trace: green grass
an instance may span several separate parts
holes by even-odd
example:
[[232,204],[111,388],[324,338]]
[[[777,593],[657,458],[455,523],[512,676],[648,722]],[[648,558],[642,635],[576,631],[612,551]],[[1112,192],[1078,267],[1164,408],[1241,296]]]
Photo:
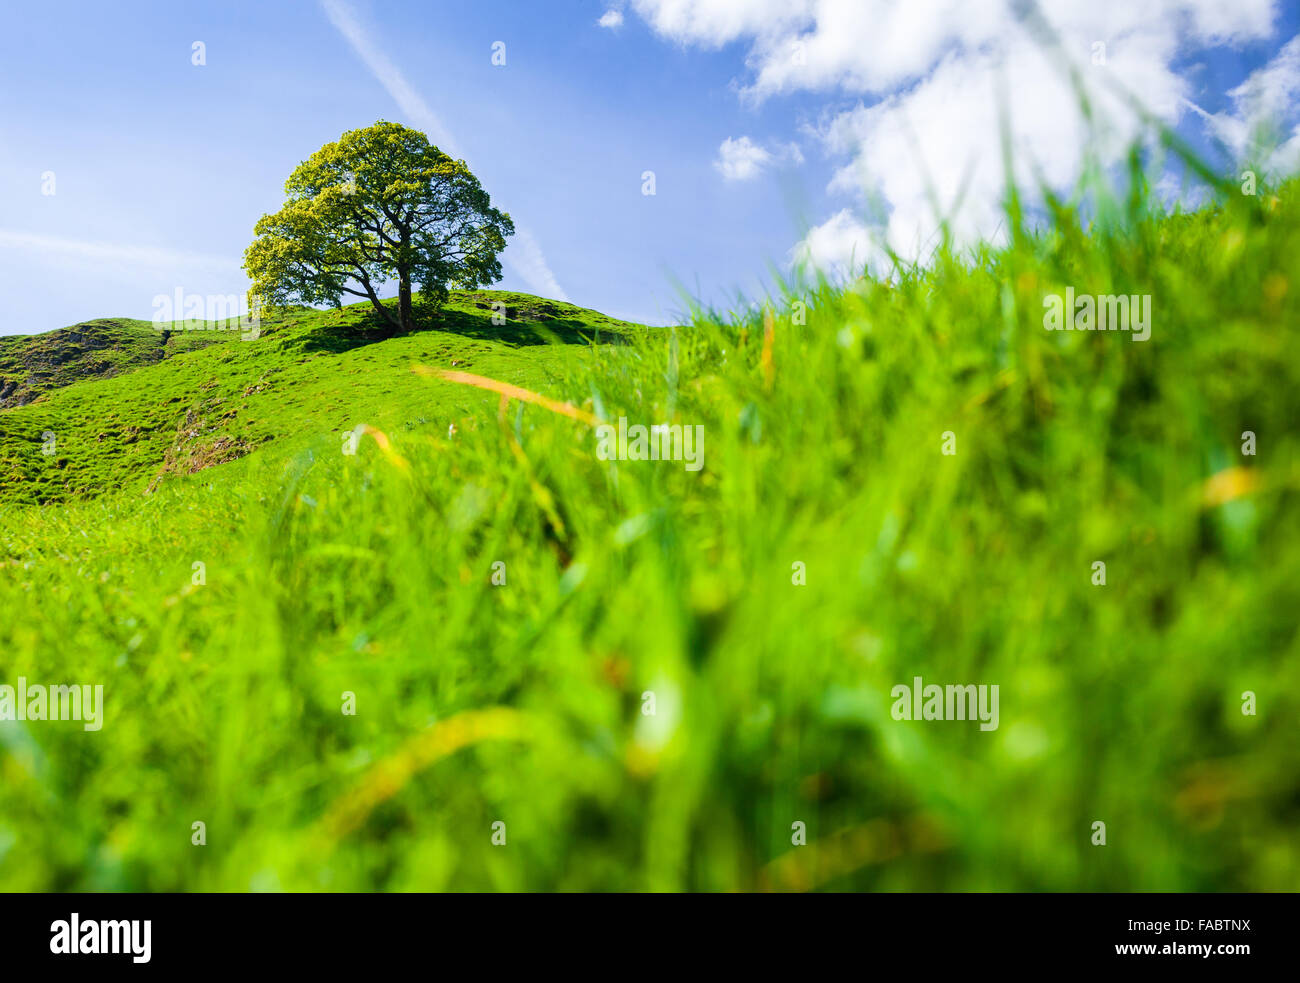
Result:
[[[111,489],[137,490],[153,487],[169,474],[188,473],[239,458],[264,444],[316,430],[350,431],[357,423],[422,426],[429,390],[408,375],[411,364],[460,365],[464,370],[518,376],[521,384],[542,384],[571,355],[564,350],[587,337],[617,342],[628,325],[584,309],[523,294],[484,292],[456,293],[441,313],[438,329],[379,344],[367,343],[379,335],[379,325],[367,302],[328,312],[303,308],[264,321],[257,341],[241,341],[239,331],[208,331],[206,322],[194,322],[189,330],[172,332],[170,341],[189,353],[151,364],[137,356],[138,346],[160,337],[147,322],[133,322],[101,357],[144,368],[95,381],[45,390],[42,399],[6,413],[0,426],[0,501],[41,504],[93,497]],[[12,341],[10,346],[53,351],[69,347],[63,332]],[[493,324],[493,302],[504,304],[504,324]],[[47,434],[55,435],[51,454],[41,453]],[[84,364],[90,356],[76,349],[71,364]],[[534,348],[529,358],[517,353]]]
[[[1288,890],[1300,882],[1300,661],[1296,419],[1300,419],[1300,186],[1186,215],[1152,215],[1141,200],[1085,230],[1065,204],[1046,230],[970,256],[940,255],[885,282],[811,286],[772,300],[770,335],[760,314],[699,314],[678,329],[640,329],[569,309],[536,309],[557,344],[542,344],[525,321],[496,329],[473,299],[458,298],[442,329],[364,345],[347,337],[365,312],[293,312],[255,341],[212,346],[107,380],[70,385],[0,416],[0,681],[104,684],[105,724],[93,734],[74,723],[0,723],[0,884],[11,890],[430,890],[445,889]],[[453,364],[466,371],[526,387],[607,420],[704,426],[704,465],[598,460],[591,427],[547,409],[409,370]],[[1043,295],[1065,289],[1152,294],[1153,337],[1043,330]],[[928,682],[999,684],[1001,726],[892,720],[890,689],[919,675]],[[346,456],[340,434],[362,423],[378,428]],[[42,431],[58,435],[56,456],[40,455]],[[1241,455],[1244,430],[1257,434],[1258,455]],[[190,845],[193,822],[206,822],[207,845]],[[794,822],[807,824],[807,846],[791,846]],[[1095,560],[1107,563],[1107,585],[1092,586]],[[1091,845],[1096,820],[1107,823],[1107,845]],[[1260,712],[1241,714],[1248,689]]]
[[41,398],[46,392],[96,377],[108,378],[223,339],[228,335],[200,332],[178,332],[165,336],[149,322],[118,318],[97,320],[41,335],[0,336],[0,410],[23,405]]

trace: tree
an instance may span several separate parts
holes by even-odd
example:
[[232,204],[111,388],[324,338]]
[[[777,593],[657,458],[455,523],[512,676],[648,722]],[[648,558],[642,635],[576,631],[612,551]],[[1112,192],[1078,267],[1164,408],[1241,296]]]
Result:
[[[344,293],[369,299],[390,333],[408,333],[414,326],[412,284],[419,284],[424,307],[432,314],[446,300],[449,287],[473,289],[497,282],[502,276],[498,255],[515,229],[509,215],[491,207],[490,197],[464,163],[441,152],[422,132],[381,120],[371,127],[345,132],[338,142],[327,144],[295,169],[285,184],[287,201],[277,213],[263,216],[254,227],[255,239],[245,252],[244,267],[251,280],[250,302],[272,310],[293,302],[339,306]],[[397,314],[380,302],[378,289],[394,278],[398,285]]]

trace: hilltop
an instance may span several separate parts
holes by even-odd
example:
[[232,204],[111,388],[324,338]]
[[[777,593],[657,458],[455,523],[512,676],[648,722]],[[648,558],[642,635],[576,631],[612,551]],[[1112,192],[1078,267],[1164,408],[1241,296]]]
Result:
[[[55,502],[92,498],[107,491],[153,487],[168,474],[186,474],[238,458],[271,441],[292,437],[310,428],[349,429],[361,420],[412,422],[426,415],[411,400],[428,399],[427,389],[408,373],[411,364],[476,367],[522,382],[536,382],[565,346],[616,342],[635,326],[571,304],[505,291],[455,292],[429,329],[383,342],[368,301],[328,311],[301,307],[263,321],[257,339],[242,340],[238,330],[216,330],[202,321],[161,332],[149,322],[107,318],[44,334],[0,339],[0,387],[12,394],[0,420],[0,501]],[[40,453],[46,434],[54,434],[53,453]]]

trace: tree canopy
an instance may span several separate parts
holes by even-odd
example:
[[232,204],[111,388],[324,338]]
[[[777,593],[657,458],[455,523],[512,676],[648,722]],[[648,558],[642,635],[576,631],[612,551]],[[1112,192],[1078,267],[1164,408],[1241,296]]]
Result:
[[[249,298],[272,310],[292,302],[339,305],[346,294],[369,299],[389,333],[405,333],[415,326],[412,286],[418,284],[422,303],[431,314],[447,299],[449,287],[476,289],[501,279],[499,256],[514,228],[509,215],[491,206],[490,197],[466,165],[437,149],[422,132],[382,120],[370,127],[345,132],[338,141],[322,147],[292,172],[285,185],[287,200],[279,212],[261,217],[254,229],[255,239],[245,252],[244,267],[252,281]],[[380,302],[380,290],[390,280],[398,281],[397,312]]]

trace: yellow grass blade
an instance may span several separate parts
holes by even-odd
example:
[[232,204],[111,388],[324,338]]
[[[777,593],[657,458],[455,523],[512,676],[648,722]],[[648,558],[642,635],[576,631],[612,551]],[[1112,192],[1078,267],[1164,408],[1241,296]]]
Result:
[[417,374],[459,384],[472,386],[499,393],[505,398],[518,399],[593,426],[599,425],[602,421],[569,403],[556,401],[518,386],[467,372],[416,365],[411,369]]
[[796,847],[767,864],[759,873],[760,889],[767,891],[808,891],[869,865],[883,863],[904,854],[934,852],[948,848],[947,838],[931,818],[918,815],[898,823],[883,818],[870,821],[860,826],[836,832],[805,846]]
[[416,773],[459,750],[482,741],[497,739],[515,740],[523,738],[528,732],[528,721],[522,713],[506,707],[493,707],[479,710],[467,710],[439,722],[410,740],[396,752],[372,766],[358,785],[335,801],[320,823],[318,833],[332,843],[359,827],[377,806],[399,792]]
[[406,459],[396,451],[387,435],[377,428],[362,424],[362,432],[371,436],[387,459],[400,470],[408,474],[410,473],[410,466]]
[[1213,507],[1222,505],[1255,491],[1259,486],[1257,470],[1239,467],[1231,467],[1216,473],[1204,482],[1201,489],[1201,502],[1204,507]]

